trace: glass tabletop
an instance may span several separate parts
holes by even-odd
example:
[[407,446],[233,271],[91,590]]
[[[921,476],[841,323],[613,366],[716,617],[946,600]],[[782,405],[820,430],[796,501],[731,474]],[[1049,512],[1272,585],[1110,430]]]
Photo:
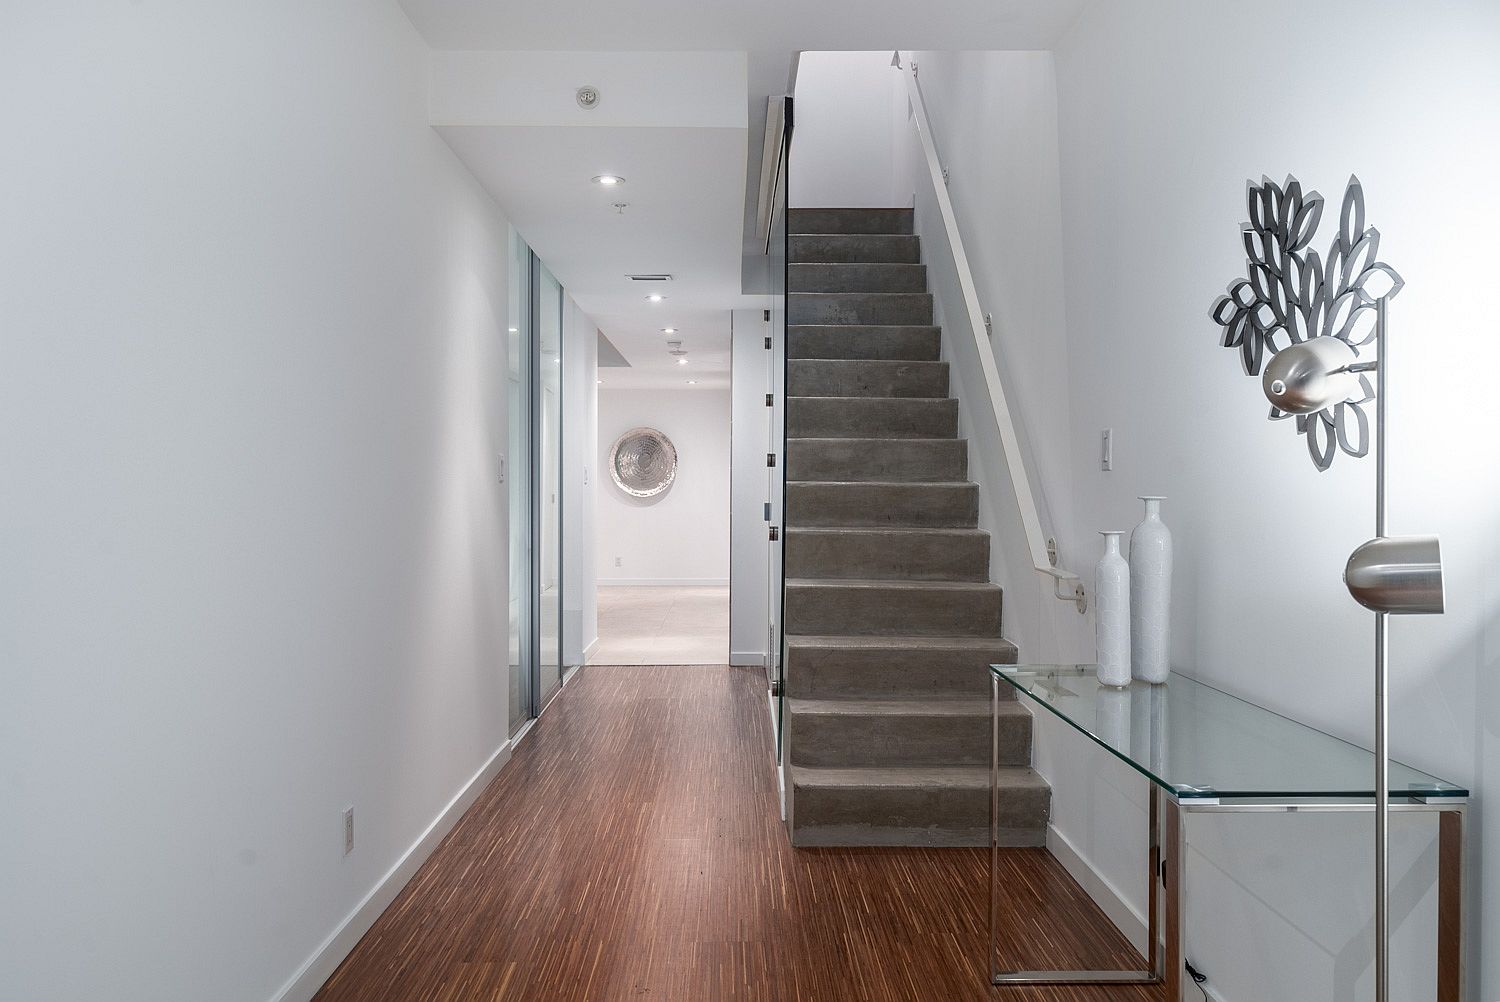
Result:
[[[1099,684],[1094,665],[995,665],[992,673],[1116,755],[1180,800],[1232,798],[1374,798],[1374,755],[1365,749],[1174,672],[1166,683],[1157,685],[1136,681],[1120,689]],[[1468,797],[1467,790],[1392,760],[1390,767],[1391,798]]]

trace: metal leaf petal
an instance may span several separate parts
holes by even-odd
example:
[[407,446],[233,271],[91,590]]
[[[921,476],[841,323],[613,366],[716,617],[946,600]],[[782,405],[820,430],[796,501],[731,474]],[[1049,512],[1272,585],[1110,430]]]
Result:
[[1227,326],[1232,322],[1239,310],[1233,299],[1228,295],[1221,295],[1214,302],[1210,310],[1210,317],[1221,326]]
[[1250,314],[1242,311],[1236,315],[1225,328],[1220,340],[1221,347],[1237,347],[1248,332],[1254,329]]
[[1360,458],[1367,454],[1369,447],[1369,424],[1367,416],[1358,404],[1346,403],[1337,409],[1335,426],[1338,445],[1345,453],[1355,458]]
[[1239,279],[1228,288],[1229,295],[1241,309],[1249,309],[1256,305],[1258,300],[1248,279]]
[[1324,265],[1323,279],[1327,296],[1331,299],[1344,291],[1346,287],[1343,283],[1343,268],[1346,255],[1339,238],[1335,238],[1329,250],[1328,257]]
[[1393,298],[1404,285],[1404,280],[1387,264],[1376,262],[1359,275],[1353,282],[1353,287],[1366,302],[1373,303],[1382,298]]
[[1356,175],[1351,175],[1343,197],[1339,240],[1346,254],[1365,232],[1365,211],[1362,187]]
[[1271,216],[1269,202],[1269,192],[1263,187],[1247,180],[1247,210],[1249,219],[1245,227],[1264,232],[1269,228]]
[[[1368,304],[1360,304],[1353,309],[1344,323],[1333,335],[1355,346],[1362,346],[1374,338],[1376,331],[1377,308]],[[1345,296],[1353,296],[1357,294],[1352,291]]]
[[1321,334],[1331,336],[1344,329],[1349,322],[1353,313],[1359,302],[1357,294],[1351,290],[1342,294],[1331,303],[1325,314]]
[[1321,418],[1321,411],[1318,419],[1310,420],[1307,424],[1306,439],[1310,455],[1318,471],[1326,471],[1331,464],[1337,443],[1334,429]]
[[1264,355],[1264,336],[1259,330],[1247,330],[1240,345],[1240,351],[1242,366],[1247,375],[1254,376],[1259,375]]
[[1296,215],[1301,211],[1303,203],[1301,183],[1289,174],[1285,182],[1283,201],[1279,207],[1277,222],[1277,228],[1280,233],[1289,235]]
[[1292,416],[1289,412],[1282,411],[1273,405],[1270,409],[1268,419],[1274,421],[1284,420]]
[[1357,278],[1376,264],[1380,237],[1379,231],[1372,226],[1360,236],[1355,244],[1347,252],[1342,271],[1342,288],[1347,289],[1352,288]]
[[1301,268],[1300,279],[1300,302],[1305,309],[1309,309],[1322,295],[1324,287],[1321,257],[1314,251],[1310,251],[1307,255],[1306,260]]
[[1259,263],[1254,263],[1249,268],[1250,276],[1249,280],[1257,301],[1263,303],[1270,303],[1272,296],[1272,290],[1278,282],[1267,265]]
[[1310,338],[1307,316],[1308,311],[1302,308],[1290,310],[1286,323],[1286,328],[1290,341],[1294,343],[1300,343]]
[[1311,242],[1319,225],[1324,204],[1322,196],[1315,192],[1310,192],[1306,197],[1301,210],[1293,221],[1289,231],[1290,250],[1295,251],[1303,249]]

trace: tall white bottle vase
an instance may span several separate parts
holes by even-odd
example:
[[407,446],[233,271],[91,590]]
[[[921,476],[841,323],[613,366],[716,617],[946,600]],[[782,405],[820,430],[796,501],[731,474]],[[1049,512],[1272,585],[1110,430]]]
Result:
[[1130,568],[1120,549],[1121,531],[1104,531],[1104,552],[1096,567],[1095,590],[1095,617],[1099,683],[1116,687],[1128,685],[1131,679],[1130,598]]
[[1136,678],[1151,683],[1166,682],[1170,669],[1170,606],[1173,557],[1171,533],[1161,519],[1161,503],[1164,497],[1140,497],[1145,505],[1145,517],[1131,534],[1129,559],[1131,608],[1130,625],[1132,667]]

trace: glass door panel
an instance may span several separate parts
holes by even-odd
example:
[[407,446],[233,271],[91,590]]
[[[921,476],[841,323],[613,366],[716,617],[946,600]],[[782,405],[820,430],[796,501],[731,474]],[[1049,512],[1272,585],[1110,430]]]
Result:
[[531,431],[533,358],[530,313],[531,291],[531,250],[512,230],[509,262],[507,356],[507,488],[509,519],[509,734],[514,735],[533,715],[533,686],[534,642],[532,588],[532,466]]
[[538,712],[559,689],[562,677],[561,615],[562,565],[561,497],[562,487],[562,366],[563,298],[561,286],[542,262],[533,255],[534,326],[537,352],[535,388],[535,507],[537,647],[536,708]]

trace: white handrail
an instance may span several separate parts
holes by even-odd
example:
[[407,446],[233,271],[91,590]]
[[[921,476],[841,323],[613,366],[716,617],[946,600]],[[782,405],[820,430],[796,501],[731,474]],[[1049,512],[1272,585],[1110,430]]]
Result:
[[1049,556],[1036,503],[1024,464],[1015,426],[991,347],[983,333],[987,327],[961,237],[944,170],[938,156],[918,78],[918,66],[907,51],[895,53],[895,63],[905,79],[917,130],[954,262],[972,334],[975,341],[990,404],[999,430],[1005,461],[1034,569],[1054,579],[1054,595],[1060,599],[1074,602],[1081,613],[1086,610],[1086,593],[1078,575],[1054,566]]

